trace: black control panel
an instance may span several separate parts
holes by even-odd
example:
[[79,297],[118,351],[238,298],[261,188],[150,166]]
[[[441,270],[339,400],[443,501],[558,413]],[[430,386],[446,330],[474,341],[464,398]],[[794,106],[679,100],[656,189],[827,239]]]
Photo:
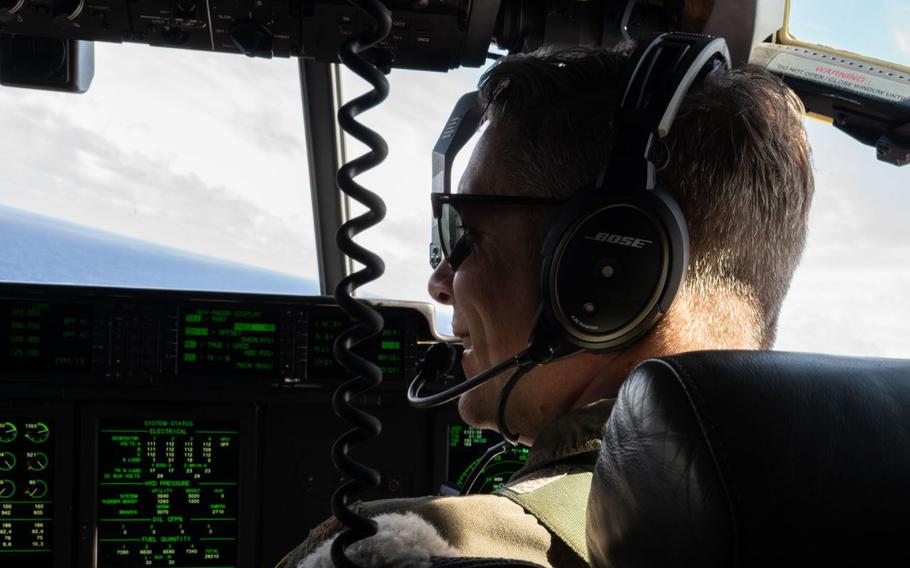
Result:
[[[272,566],[330,514],[330,496],[343,480],[330,461],[331,445],[350,426],[334,415],[331,393],[349,374],[331,356],[335,337],[352,322],[329,298],[11,284],[0,284],[0,566],[43,568],[232,567]],[[358,459],[382,472],[381,486],[360,496],[369,499],[430,495],[461,482],[495,438],[459,423],[454,405],[425,411],[409,407],[404,394],[421,353],[436,340],[426,307],[416,304],[373,302],[385,320],[385,330],[359,351],[381,365],[386,377],[382,387],[360,397],[357,404],[382,420],[382,435],[355,449]],[[521,453],[492,460],[471,492],[491,491],[521,464]],[[446,382],[464,380],[457,369]]]
[[52,419],[43,416],[39,417],[0,417],[0,565],[29,567],[52,566],[53,537],[54,469],[53,465],[56,461],[53,438],[55,429]]
[[83,441],[89,447],[94,467],[85,475],[94,487],[92,502],[86,504],[86,523],[92,530],[86,542],[92,551],[92,564],[98,568],[135,568],[149,566],[164,566],[208,568],[252,565],[254,549],[252,517],[257,472],[255,466],[255,420],[251,409],[236,406],[228,408],[204,407],[182,412],[154,406],[134,405],[124,412],[91,405],[83,424]]
[[[338,50],[344,40],[367,27],[368,23],[356,8],[341,0],[0,0],[0,32],[33,36],[111,42],[128,42],[267,57],[301,56],[336,63]],[[385,3],[393,13],[393,31],[381,46],[389,61],[395,67],[446,70],[464,65],[479,66],[484,62],[499,8],[499,1],[443,0],[392,0]]]
[[[253,387],[296,386],[335,386],[349,374],[334,361],[333,346],[337,335],[353,323],[329,298],[227,295],[214,293],[187,293],[7,284],[0,287],[0,380],[40,380],[70,384],[106,383],[193,386],[212,382],[244,384]],[[440,339],[431,332],[428,308],[418,304],[393,303],[380,305],[386,324],[380,335],[358,348],[358,352],[379,363],[385,374],[385,388],[400,390],[416,373],[416,363],[430,344]]]

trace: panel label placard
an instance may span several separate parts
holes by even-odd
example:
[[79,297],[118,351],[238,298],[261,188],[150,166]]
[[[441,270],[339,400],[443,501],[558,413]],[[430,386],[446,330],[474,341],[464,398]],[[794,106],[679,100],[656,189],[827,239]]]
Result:
[[240,448],[238,422],[231,421],[164,418],[103,420],[99,422],[98,443],[97,544],[99,568],[127,568],[151,566],[220,568],[237,566]]

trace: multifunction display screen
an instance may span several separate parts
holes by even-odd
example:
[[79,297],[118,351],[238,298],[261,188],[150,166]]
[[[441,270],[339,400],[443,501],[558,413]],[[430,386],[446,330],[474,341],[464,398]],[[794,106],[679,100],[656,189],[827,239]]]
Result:
[[[343,331],[356,323],[340,309],[324,308],[314,308],[309,315],[307,358],[307,379],[335,379],[353,376],[335,360],[333,353],[335,339]],[[381,366],[385,380],[404,380],[407,361],[406,347],[409,340],[407,336],[406,318],[398,315],[393,316],[385,315],[384,330],[376,337],[372,338],[356,348],[354,352]]]
[[4,370],[13,373],[19,371],[40,372],[55,371],[88,373],[91,366],[92,340],[92,308],[89,304],[49,302],[5,302],[0,310],[0,362]]
[[205,306],[181,308],[179,316],[178,351],[177,371],[179,375],[199,376],[238,375],[277,375],[279,370],[280,328],[278,312],[251,308]]
[[53,531],[54,446],[52,422],[45,418],[32,419],[0,417],[0,565],[21,568],[51,567],[53,562],[52,553]]
[[237,566],[240,448],[238,422],[225,421],[160,418],[154,419],[101,420],[99,424],[98,443],[98,495],[97,536],[98,568],[127,568],[153,566],[180,568],[221,568]]
[[495,457],[485,466],[480,462],[488,448],[501,441],[501,437],[495,432],[461,424],[455,424],[448,427],[447,477],[449,481],[463,491],[469,489],[464,485],[477,467],[484,467],[470,490],[471,494],[494,492],[502,487],[514,473],[524,467],[529,452],[528,448],[508,446],[506,450]]

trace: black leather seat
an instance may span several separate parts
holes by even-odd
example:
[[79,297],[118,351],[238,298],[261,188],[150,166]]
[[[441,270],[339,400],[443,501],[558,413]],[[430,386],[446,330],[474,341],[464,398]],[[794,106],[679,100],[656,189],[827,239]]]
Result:
[[592,566],[697,566],[701,567],[907,565],[910,560],[910,361],[852,358],[772,352],[698,352],[645,362],[626,380],[610,419],[589,499],[587,537]]

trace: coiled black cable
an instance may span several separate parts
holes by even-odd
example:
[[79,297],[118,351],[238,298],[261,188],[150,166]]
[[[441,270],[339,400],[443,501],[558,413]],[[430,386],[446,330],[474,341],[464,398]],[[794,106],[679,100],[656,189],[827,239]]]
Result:
[[385,204],[380,197],[354,181],[354,177],[380,164],[387,157],[388,147],[382,137],[355,119],[359,114],[380,104],[388,95],[389,85],[383,73],[359,54],[385,38],[391,30],[391,14],[380,0],[350,0],[370,16],[370,28],[344,42],[339,52],[341,63],[372,85],[373,89],[341,106],[338,112],[339,125],[344,131],[365,144],[371,151],[343,165],[337,173],[337,185],[344,193],[367,207],[367,212],[346,222],[339,228],[336,238],[340,251],[362,264],[364,268],[344,278],[335,289],[335,298],[340,307],[358,323],[340,334],[334,345],[334,354],[339,363],[355,374],[355,378],[344,383],[334,393],[333,406],[336,413],[355,427],[341,435],[332,447],[332,458],[336,468],[350,478],[335,491],[332,498],[332,513],[347,527],[332,543],[331,554],[334,565],[341,568],[354,568],[358,565],[346,556],[345,549],[356,541],[377,534],[376,521],[359,516],[347,506],[351,495],[379,486],[381,480],[379,472],[347,456],[350,447],[377,436],[381,430],[381,423],[377,418],[355,407],[351,402],[353,397],[379,384],[382,379],[381,368],[351,351],[353,347],[382,331],[383,321],[381,315],[364,302],[356,300],[352,295],[356,289],[380,277],[385,268],[382,258],[352,241],[355,236],[380,222],[386,215]]
[[516,368],[502,388],[499,395],[497,405],[497,426],[500,433],[503,437],[505,441],[515,446],[519,444],[520,433],[512,432],[508,425],[506,415],[508,398],[516,384],[530,371],[537,365],[533,363],[527,363]]

